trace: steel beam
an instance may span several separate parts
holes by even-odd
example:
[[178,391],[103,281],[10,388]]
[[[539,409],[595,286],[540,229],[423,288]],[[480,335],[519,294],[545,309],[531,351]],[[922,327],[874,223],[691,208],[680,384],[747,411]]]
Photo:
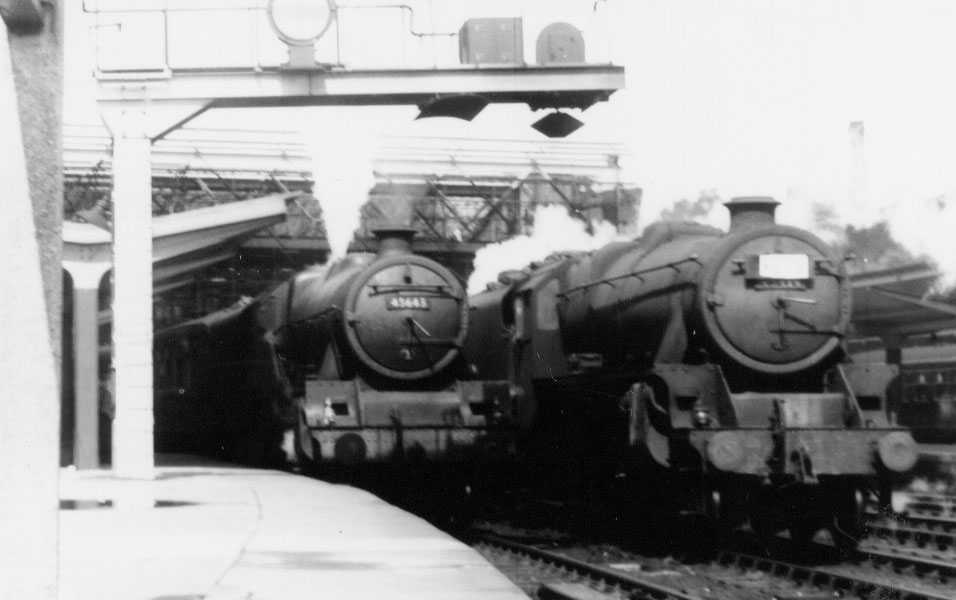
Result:
[[612,65],[559,65],[555,66],[499,67],[476,67],[386,70],[380,69],[316,71],[296,71],[273,68],[256,71],[249,69],[178,69],[167,71],[97,72],[98,100],[101,106],[149,99],[152,104],[194,102],[212,108],[316,105],[377,105],[424,104],[444,95],[477,94],[494,103],[526,103],[533,108],[586,108],[599,101],[607,100],[612,93],[624,87],[624,67]]
[[[155,265],[153,269],[153,277],[156,282],[160,282],[187,274],[196,272],[207,267],[230,259],[234,257],[236,253],[236,247],[229,246],[213,253],[190,259],[179,259],[166,264]],[[158,294],[157,290],[159,286],[153,291]],[[166,289],[170,288],[162,286]]]
[[913,306],[919,308],[937,312],[956,317],[956,307],[945,303],[933,301],[913,296],[874,286],[868,289],[875,293]]
[[937,319],[914,320],[904,324],[887,325],[881,321],[870,323],[864,322],[853,322],[860,336],[872,336],[881,337],[894,335],[901,336],[906,336],[937,332],[948,329],[956,328],[956,318],[941,318]]
[[[940,272],[929,264],[923,263],[915,263],[905,266],[873,271],[862,271],[851,275],[851,284],[854,289],[867,288],[897,284],[909,284],[914,286],[914,291],[922,292],[929,288],[935,280],[939,278]],[[923,285],[919,286],[911,282],[919,282]]]

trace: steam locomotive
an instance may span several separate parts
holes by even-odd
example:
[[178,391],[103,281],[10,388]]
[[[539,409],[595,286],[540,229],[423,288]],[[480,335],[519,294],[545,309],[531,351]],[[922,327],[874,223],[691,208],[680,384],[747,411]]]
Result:
[[612,243],[591,253],[557,255],[519,271],[506,271],[487,290],[472,297],[472,331],[464,350],[482,377],[510,379],[521,391],[518,418],[523,430],[521,448],[538,469],[586,490],[614,485],[633,511],[648,519],[648,508],[701,517],[726,529],[748,523],[764,536],[788,529],[793,539],[806,541],[824,527],[842,544],[854,544],[859,533],[865,492],[877,487],[888,504],[890,478],[911,469],[918,455],[911,434],[891,421],[887,406],[887,386],[896,375],[894,366],[845,363],[844,342],[850,315],[850,290],[842,259],[811,232],[775,223],[776,201],[753,196],[727,202],[731,217],[730,231],[689,223],[655,223],[636,241]]
[[[216,454],[249,463],[278,463],[291,454],[290,437],[298,460],[311,466],[357,469],[365,465],[389,465],[395,462],[440,464],[483,458],[493,461],[507,457],[513,449],[514,431],[511,386],[507,380],[477,380],[459,352],[468,329],[468,298],[458,278],[438,263],[410,252],[411,229],[378,230],[379,253],[354,253],[335,263],[306,270],[255,299],[244,299],[228,309],[158,332],[155,336],[157,442]],[[190,431],[173,429],[191,423]]]

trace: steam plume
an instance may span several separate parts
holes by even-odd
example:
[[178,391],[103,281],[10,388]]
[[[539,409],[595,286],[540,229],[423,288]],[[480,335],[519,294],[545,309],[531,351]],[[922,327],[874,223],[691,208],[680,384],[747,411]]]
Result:
[[468,281],[469,294],[473,294],[482,291],[487,283],[495,281],[502,270],[523,268],[533,261],[541,260],[556,252],[590,250],[598,248],[616,239],[618,235],[613,225],[605,221],[592,223],[594,234],[588,234],[584,223],[570,216],[564,205],[539,205],[534,212],[534,226],[531,234],[518,236],[500,243],[486,246],[477,252],[474,263],[474,270]]
[[320,203],[330,249],[330,259],[342,257],[346,252],[360,221],[360,210],[367,200],[369,191],[374,184],[372,160],[377,144],[378,130],[367,120],[347,117],[333,109],[307,111],[308,119],[303,128],[312,154],[315,185],[313,193]]

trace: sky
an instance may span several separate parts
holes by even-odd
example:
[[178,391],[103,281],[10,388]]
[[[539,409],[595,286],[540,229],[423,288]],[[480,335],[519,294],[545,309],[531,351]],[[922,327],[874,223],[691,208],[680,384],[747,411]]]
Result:
[[[565,19],[584,29],[590,61],[609,61],[626,66],[628,88],[579,115],[587,124],[570,139],[620,141],[629,149],[623,178],[644,188],[642,219],[647,223],[678,198],[695,198],[703,190],[715,190],[723,199],[738,195],[772,195],[783,202],[779,220],[811,227],[814,203],[832,207],[841,222],[864,226],[881,219],[889,220],[894,234],[917,253],[929,253],[956,277],[956,242],[949,241],[956,226],[956,166],[951,148],[956,135],[956,79],[950,75],[956,56],[956,6],[949,0],[514,0],[412,0],[417,28],[442,31],[456,30],[466,16],[523,16],[527,48],[544,23]],[[413,107],[346,109],[279,109],[244,111],[239,117],[246,126],[301,128],[319,153],[362,161],[365,150],[335,151],[348,145],[372,144],[381,133],[521,138],[540,135],[526,126],[541,116],[522,106],[491,106],[470,123],[443,118],[415,121]],[[139,42],[136,51],[109,52],[116,27],[103,14],[96,29],[75,1],[67,3],[67,122],[96,122],[90,32],[96,30],[106,60],[156,61],[156,50],[147,23],[126,30]],[[373,11],[344,11],[342,48],[350,65],[377,65],[395,61],[452,64],[457,60],[456,42],[416,43],[402,37],[401,11],[369,16]],[[224,22],[205,15],[198,24],[181,24],[173,40],[175,61],[247,61],[251,33],[241,20]],[[862,194],[850,195],[851,162],[848,126],[853,120],[865,123],[865,162]],[[318,134],[329,121],[361,123],[354,141]],[[236,111],[213,111],[196,120],[195,126],[234,126]],[[262,55],[281,58],[281,49],[260,29],[254,35]],[[725,226],[726,214],[719,207],[709,220]]]

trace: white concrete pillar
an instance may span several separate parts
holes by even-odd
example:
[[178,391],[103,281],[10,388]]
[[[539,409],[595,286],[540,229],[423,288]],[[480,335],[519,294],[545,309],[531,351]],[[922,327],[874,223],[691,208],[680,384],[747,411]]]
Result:
[[154,466],[153,445],[152,298],[151,168],[150,161],[151,143],[146,133],[143,110],[130,108],[117,120],[113,140],[113,331],[113,362],[116,412],[113,423],[112,464],[114,473],[121,477],[148,479],[153,477]]
[[41,264],[18,111],[18,103],[6,26],[0,20],[0,130],[3,140],[0,144],[0,183],[3,216],[0,220],[0,256],[4,256],[4,275],[0,282],[0,386],[3,392],[0,426],[0,568],[0,597],[21,600],[52,600],[57,594],[57,566],[59,447],[59,389],[41,275]]
[[75,417],[74,426],[74,465],[80,469],[94,469],[99,467],[99,389],[98,352],[99,348],[98,331],[98,295],[101,278],[112,265],[104,262],[86,262],[64,261],[64,268],[70,273],[73,284],[73,342]]

